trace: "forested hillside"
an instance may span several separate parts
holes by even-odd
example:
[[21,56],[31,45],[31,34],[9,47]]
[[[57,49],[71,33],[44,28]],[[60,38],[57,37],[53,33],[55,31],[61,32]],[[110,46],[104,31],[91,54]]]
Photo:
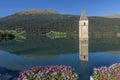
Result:
[[[25,11],[19,12],[17,13],[6,17],[0,18],[0,29],[4,30],[8,29],[23,28],[26,30],[27,34],[36,34],[36,35],[40,34],[44,34],[50,31],[55,31],[64,32],[71,33],[69,32],[74,32],[78,33],[79,24],[79,20],[80,16],[76,15],[66,15],[60,14],[56,12],[52,11],[48,10],[50,11],[43,11],[39,12],[38,10],[28,10],[30,11]],[[95,36],[102,34],[110,36],[113,35],[111,36],[118,35],[119,37],[120,29],[120,19],[118,18],[112,18],[96,17],[88,17],[89,21],[89,29],[90,35],[94,35]]]

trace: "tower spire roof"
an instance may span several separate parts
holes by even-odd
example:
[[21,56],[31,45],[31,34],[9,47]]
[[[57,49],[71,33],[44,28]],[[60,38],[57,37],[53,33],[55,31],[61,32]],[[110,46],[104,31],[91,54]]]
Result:
[[88,20],[87,16],[86,15],[85,11],[82,11],[82,13],[80,19],[81,20]]

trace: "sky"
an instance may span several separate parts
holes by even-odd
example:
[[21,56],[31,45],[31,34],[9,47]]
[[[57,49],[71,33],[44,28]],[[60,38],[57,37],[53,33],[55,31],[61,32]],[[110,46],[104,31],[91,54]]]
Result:
[[102,16],[110,14],[120,14],[120,0],[0,0],[0,17],[3,17],[14,14],[15,13],[23,10],[36,9],[40,9],[45,10],[50,9],[62,14],[66,14],[79,15],[81,14],[82,10],[85,10],[87,15],[90,16]]

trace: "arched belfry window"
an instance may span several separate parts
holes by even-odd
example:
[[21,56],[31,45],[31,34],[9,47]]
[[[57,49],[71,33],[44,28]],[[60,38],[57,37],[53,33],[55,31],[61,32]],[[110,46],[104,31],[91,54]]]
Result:
[[86,23],[84,21],[84,26],[86,26]]

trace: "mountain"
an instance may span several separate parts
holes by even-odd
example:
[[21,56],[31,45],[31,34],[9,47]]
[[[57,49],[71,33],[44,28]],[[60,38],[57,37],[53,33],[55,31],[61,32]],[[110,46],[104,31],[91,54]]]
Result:
[[110,14],[112,15],[106,15],[102,17],[111,18],[120,18],[120,14]]
[[44,10],[34,9],[30,9],[32,10],[27,10],[21,11],[15,14],[20,15],[30,15],[33,14],[31,15],[42,14],[59,14],[55,11],[51,10]]
[[[59,14],[53,11],[47,10],[42,10],[44,11],[38,10],[28,10],[26,11],[22,11],[6,17],[0,19],[0,29],[4,29],[2,30],[8,29],[12,29],[21,27],[25,29],[26,30],[28,34],[39,33],[39,32],[41,33],[45,33],[51,30],[61,31],[65,31],[69,28],[71,31],[76,30],[75,29],[74,26],[76,24],[72,24],[70,23],[76,22],[75,16],[69,15],[65,15]],[[71,30],[71,26],[72,27],[74,28],[73,30]]]
[[[55,31],[66,32],[70,34],[73,32],[77,32],[75,33],[78,34],[79,22],[80,16],[76,15],[67,15],[58,13],[54,11],[48,10],[24,10],[26,11],[22,11],[6,17],[2,18],[0,18],[0,29],[4,30],[8,29],[23,28],[26,30],[27,34],[33,35],[36,34],[34,35],[44,34],[50,31]],[[106,36],[110,36],[109,37],[118,35],[119,36],[118,34],[120,33],[120,18],[111,18],[101,17],[97,17],[91,16],[93,17],[88,17],[89,21],[89,28],[90,36],[97,37],[98,37],[99,34],[102,37],[108,35]]]

